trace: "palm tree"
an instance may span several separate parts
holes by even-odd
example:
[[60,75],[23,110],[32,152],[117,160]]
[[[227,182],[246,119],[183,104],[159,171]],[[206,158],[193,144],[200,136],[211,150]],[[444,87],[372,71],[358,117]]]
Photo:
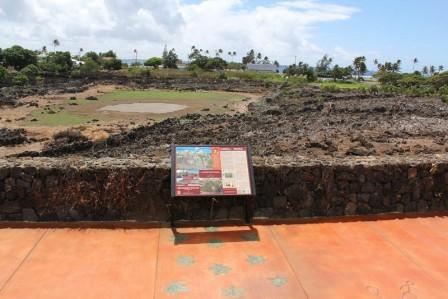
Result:
[[83,57],[82,56],[83,51],[84,52],[83,48],[80,48],[79,51],[79,58]]
[[206,50],[205,52],[208,57],[209,55],[209,50]]
[[444,70],[444,66],[442,65],[441,64],[438,68],[439,72],[443,72]]
[[436,70],[435,66],[432,65],[431,67],[430,65],[429,72],[431,76],[435,74]]
[[413,70],[415,70],[416,63],[417,65],[419,61],[418,62],[418,58],[414,58],[413,63]]
[[260,53],[258,53],[256,58],[257,58],[258,61],[261,61],[262,57],[262,54]]
[[43,54],[47,54],[47,47],[45,46],[43,46],[41,51]]
[[54,53],[56,51],[56,47],[60,46],[60,43],[58,39],[54,39],[53,43],[54,49]]
[[429,70],[427,66],[424,66],[422,70],[422,72],[424,75],[428,75],[429,74]]
[[135,59],[135,64],[137,64],[138,57],[138,53],[137,49],[134,49]]
[[379,65],[379,60],[375,58],[374,61],[374,65],[377,66]]

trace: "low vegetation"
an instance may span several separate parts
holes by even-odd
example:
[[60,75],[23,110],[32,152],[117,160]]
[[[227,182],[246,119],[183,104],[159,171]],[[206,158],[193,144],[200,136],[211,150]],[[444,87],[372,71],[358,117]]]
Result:
[[[165,78],[174,78],[191,77],[204,79],[225,80],[251,80],[260,81],[270,84],[298,85],[307,83],[316,83],[324,89],[336,91],[340,89],[360,89],[369,92],[377,92],[400,93],[417,96],[440,96],[443,101],[447,101],[448,72],[444,72],[444,67],[426,66],[420,71],[416,71],[412,73],[401,73],[402,61],[384,62],[374,61],[377,68],[373,78],[382,86],[373,88],[371,82],[364,84],[364,76],[367,72],[367,60],[365,56],[356,57],[351,65],[343,66],[333,63],[331,56],[325,55],[313,66],[304,62],[299,62],[291,65],[284,70],[283,74],[254,72],[246,70],[248,64],[267,64],[279,67],[279,63],[253,50],[248,51],[239,62],[234,62],[235,51],[226,52],[221,49],[211,51],[192,46],[187,66],[178,70],[178,66],[183,63],[179,59],[175,49],[168,50],[166,46],[161,56],[148,58],[142,66],[138,60],[138,50],[134,50],[135,62],[128,66],[119,59],[114,51],[110,50],[104,53],[97,53],[92,51],[85,53],[81,47],[76,55],[69,52],[56,51],[56,47],[60,46],[59,41],[55,40],[53,44],[54,52],[49,52],[45,46],[40,50],[35,51],[16,45],[0,51],[0,85],[14,85],[21,86],[42,84],[48,75],[62,75],[77,78],[98,78],[101,72],[118,71],[132,79]],[[418,61],[416,57],[413,61],[414,69]]]

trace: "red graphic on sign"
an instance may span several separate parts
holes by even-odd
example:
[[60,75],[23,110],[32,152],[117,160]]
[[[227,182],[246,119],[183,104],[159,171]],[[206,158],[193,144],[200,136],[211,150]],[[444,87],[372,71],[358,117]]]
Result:
[[217,147],[212,147],[211,155],[212,163],[212,169],[215,170],[220,170],[222,169],[221,164],[221,158],[220,153],[221,149]]
[[176,186],[176,193],[177,195],[186,196],[190,195],[192,196],[196,196],[201,194],[201,190],[200,186]]
[[237,188],[223,188],[223,191],[224,195],[237,195],[238,193],[238,192]]
[[200,170],[199,173],[199,178],[214,178],[221,179],[222,177],[222,171],[220,170]]

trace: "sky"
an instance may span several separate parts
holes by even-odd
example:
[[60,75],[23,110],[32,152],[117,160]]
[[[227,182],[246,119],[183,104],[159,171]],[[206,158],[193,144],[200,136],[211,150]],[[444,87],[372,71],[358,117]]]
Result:
[[419,59],[418,69],[428,65],[448,65],[448,41],[446,37],[448,0],[283,0],[279,1],[265,0],[0,0],[0,49],[16,44],[33,49],[41,49],[43,45],[52,50],[52,42],[56,37],[61,43],[58,49],[78,54],[80,48],[102,52],[112,49],[122,58],[132,58],[134,49],[138,50],[139,58],[145,59],[154,56],[160,56],[165,44],[170,48],[175,48],[180,57],[185,59],[192,45],[214,53],[218,49],[237,52],[239,56],[228,59],[240,60],[242,55],[252,48],[266,56],[283,64],[294,63],[295,59],[314,65],[323,54],[328,54],[340,65],[349,65],[355,56],[366,55],[369,66],[373,69],[373,60],[390,61],[402,58],[404,70],[411,70],[414,57]]

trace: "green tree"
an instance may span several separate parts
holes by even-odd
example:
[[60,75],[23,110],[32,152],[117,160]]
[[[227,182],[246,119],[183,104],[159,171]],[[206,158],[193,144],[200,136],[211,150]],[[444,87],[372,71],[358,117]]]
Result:
[[100,64],[100,57],[96,52],[90,51],[91,52],[87,52],[83,57],[82,60],[84,61],[88,59],[90,59],[97,63],[98,64]]
[[333,61],[333,59],[326,54],[317,62],[316,69],[315,69],[318,76],[323,77],[329,77],[330,75],[330,67]]
[[20,46],[16,45],[6,49],[3,52],[5,65],[13,67],[17,70],[21,69],[28,65],[37,63],[37,57],[35,52],[24,48]]
[[443,72],[444,70],[444,66],[442,65],[441,64],[438,68],[439,73]]
[[432,77],[436,72],[436,70],[435,66],[431,65],[429,69],[429,72]]
[[7,71],[5,67],[4,69],[4,67],[0,65],[0,82],[5,81],[7,77]]
[[176,69],[177,67],[177,63],[178,57],[175,51],[175,49],[171,49],[163,60],[163,64],[164,68]]
[[53,52],[48,54],[45,61],[41,62],[40,65],[43,70],[54,73],[66,73],[70,72],[73,66],[73,62],[72,61],[70,52]]
[[122,62],[121,60],[114,57],[105,57],[101,60],[101,64],[104,69],[109,70],[120,70],[122,67]]
[[424,66],[422,70],[422,73],[427,76],[429,73],[429,68],[426,66]]
[[353,64],[354,70],[355,70],[357,75],[357,79],[360,80],[362,75],[366,73],[367,71],[366,61],[366,57],[365,56],[355,57]]
[[412,87],[418,87],[424,84],[426,80],[422,75],[417,74],[413,73],[414,74],[404,74],[401,79],[400,79],[396,82],[401,86],[409,88]]
[[146,66],[155,67],[153,68],[158,69],[163,63],[163,59],[159,57],[153,57],[149,59],[143,64]]
[[413,61],[413,70],[415,70],[415,68],[419,61],[418,62],[418,58],[414,58]]
[[301,62],[300,61],[298,65],[294,64],[289,66],[288,68],[284,70],[284,73],[288,75],[289,76],[305,76],[309,82],[313,82],[317,80],[317,77],[314,68],[309,66],[308,64]]
[[337,63],[330,71],[329,73],[332,77],[334,81],[337,81],[337,79],[343,79],[344,77],[344,72],[343,68],[339,67],[339,66]]
[[164,59],[168,56],[168,52],[167,45],[165,45],[164,48],[162,55],[162,59]]
[[245,64],[250,64],[255,62],[255,52],[252,48],[242,59],[242,63]]
[[97,77],[100,71],[100,65],[93,60],[88,58],[85,61],[84,59],[84,64],[80,66],[79,71],[80,76],[84,77],[93,78]]
[[60,46],[60,43],[58,39],[54,39],[53,42],[54,52],[56,52],[56,47]]
[[28,77],[24,74],[20,72],[18,72],[14,77],[12,82],[14,85],[21,86],[27,85],[29,82],[29,81]]
[[0,65],[3,64],[4,58],[3,51],[0,47]]
[[25,75],[28,76],[26,77],[32,81],[34,81],[37,76],[38,76],[40,71],[38,67],[35,65],[31,64],[23,68],[20,72]]

